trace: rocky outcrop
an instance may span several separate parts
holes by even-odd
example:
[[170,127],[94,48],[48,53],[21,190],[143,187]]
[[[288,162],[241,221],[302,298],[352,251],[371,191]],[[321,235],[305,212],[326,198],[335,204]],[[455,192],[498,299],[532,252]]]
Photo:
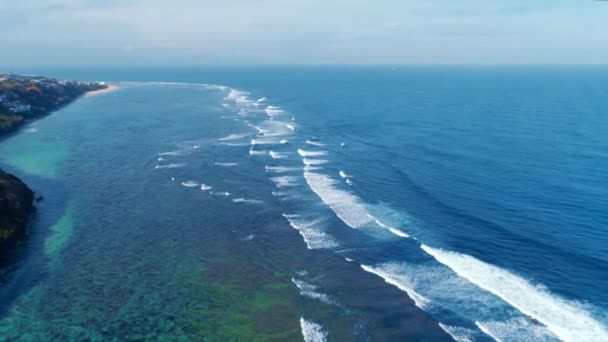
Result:
[[14,176],[0,170],[0,266],[5,264],[11,252],[17,243],[25,234],[27,224],[30,216],[33,210],[34,193],[20,180]]

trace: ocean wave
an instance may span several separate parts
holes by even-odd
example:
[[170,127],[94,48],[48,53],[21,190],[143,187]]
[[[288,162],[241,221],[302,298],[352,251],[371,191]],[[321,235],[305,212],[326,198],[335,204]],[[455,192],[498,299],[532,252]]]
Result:
[[265,110],[266,114],[270,117],[272,117],[284,114],[285,112],[284,110],[277,106],[268,106]]
[[323,168],[322,167],[306,165],[302,168],[304,170],[302,171],[309,172],[323,170]]
[[180,168],[185,166],[187,164],[181,163],[170,163],[172,164],[157,165],[156,164],[155,169],[167,169]]
[[170,151],[168,152],[161,152],[157,154],[160,156],[178,156],[183,154],[183,151]]
[[297,150],[297,151],[300,156],[305,157],[312,157],[325,156],[329,153],[325,151],[307,151],[300,149]]
[[410,236],[406,233],[400,230],[387,225],[382,222],[369,213],[368,217],[374,221],[380,227],[388,230],[395,235],[405,238],[409,238]]
[[415,291],[415,290],[408,278],[401,276],[398,272],[394,272],[393,265],[389,264],[377,266],[360,265],[363,270],[381,277],[387,283],[395,286],[406,293],[414,302],[416,306],[424,310],[426,309],[429,304],[429,300]]
[[319,141],[309,140],[308,141],[307,139],[306,144],[318,147],[324,147],[327,145]]
[[328,160],[320,159],[313,159],[303,158],[303,162],[306,166],[310,166],[321,165],[325,164],[329,162]]
[[192,180],[189,180],[181,182],[182,185],[186,187],[197,187],[201,184],[200,183]]
[[347,191],[342,190],[336,187],[336,181],[326,175],[305,171],[304,176],[309,186],[334,212],[344,223],[353,228],[359,228],[369,224],[372,220],[369,215],[365,206],[357,196]]
[[265,168],[266,172],[273,173],[284,173],[296,171],[299,171],[299,168],[294,167],[276,166],[265,166]]
[[256,155],[266,155],[267,153],[267,151],[261,151],[250,149],[249,152],[249,154],[253,156]]
[[473,342],[477,340],[476,336],[476,332],[470,329],[464,328],[465,327],[452,326],[441,323],[438,325],[447,333],[457,342]]
[[320,221],[311,221],[305,220],[296,215],[290,215],[282,214],[288,221],[291,227],[299,231],[306,244],[308,249],[328,249],[335,248],[339,246],[338,242],[320,228]]
[[275,184],[278,188],[288,187],[293,186],[295,186],[298,179],[297,177],[291,176],[278,176],[276,177],[272,177],[270,178]]
[[288,153],[286,152],[281,152],[269,151],[269,155],[274,159],[283,159],[288,157]]
[[320,324],[307,320],[301,317],[300,322],[302,334],[305,342],[323,342],[327,341],[328,333],[322,329],[324,328]]
[[231,194],[228,192],[210,192],[210,194],[216,196],[229,197]]
[[225,100],[233,101],[234,102],[239,105],[253,105],[255,102],[249,98],[250,93],[231,88],[228,94],[225,98]]
[[208,191],[213,189],[213,187],[211,186],[209,186],[203,183],[200,185],[200,189],[203,191]]
[[337,305],[337,302],[328,295],[323,293],[318,292],[318,286],[311,284],[307,283],[303,281],[292,278],[291,280],[294,285],[298,288],[301,296],[321,301],[323,303],[331,305]]
[[234,162],[216,162],[213,164],[217,166],[228,167],[233,167],[238,166],[238,163]]
[[224,141],[228,141],[239,140],[244,138],[248,136],[247,134],[231,134],[227,136],[219,139],[217,140],[221,142]]
[[254,204],[261,204],[264,202],[260,200],[249,199],[241,198],[235,198],[231,200],[233,201],[231,202],[237,203]]
[[608,332],[605,326],[599,322],[579,303],[563,299],[549,292],[543,287],[531,284],[526,280],[510,272],[467,255],[422,245],[421,248],[439,262],[447,266],[461,277],[502,299],[524,314],[538,320],[563,341],[608,341]]
[[543,325],[532,323],[529,319],[521,318],[515,318],[505,321],[497,321],[475,322],[476,326],[485,334],[497,341],[533,341],[554,342],[558,342],[561,340],[555,336]]

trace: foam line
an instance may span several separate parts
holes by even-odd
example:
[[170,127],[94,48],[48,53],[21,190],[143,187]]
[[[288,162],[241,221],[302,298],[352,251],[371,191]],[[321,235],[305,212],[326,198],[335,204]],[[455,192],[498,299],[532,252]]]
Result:
[[540,286],[532,285],[526,280],[503,269],[481,261],[471,256],[422,245],[421,248],[441,263],[447,266],[460,276],[501,298],[524,314],[534,318],[543,324],[558,337],[565,341],[608,341],[608,332],[605,326],[596,320],[592,316],[583,306],[578,303],[563,299],[549,292]]
[[305,342],[323,342],[327,341],[328,333],[322,329],[324,328],[320,324],[307,320],[301,317],[300,322],[302,334]]
[[322,174],[305,171],[304,176],[309,186],[334,212],[344,223],[353,228],[359,228],[368,224],[372,221],[364,204],[363,205],[358,197],[347,191],[342,190],[336,187],[336,182],[328,176]]
[[400,278],[391,272],[388,272],[381,267],[375,267],[364,265],[360,265],[362,269],[368,272],[376,275],[384,279],[386,283],[390,284],[395,286],[406,293],[414,302],[416,306],[424,310],[429,304],[429,300],[424,297],[415,291],[412,285],[406,279]]
[[315,285],[307,283],[303,281],[292,278],[291,280],[294,285],[299,289],[301,296],[306,297],[313,299],[318,300],[326,304],[335,305],[338,304],[333,300],[326,294],[318,292],[318,287]]
[[186,187],[197,187],[201,184],[197,182],[192,180],[186,180],[188,181],[183,181],[181,184]]
[[161,165],[157,165],[156,164],[155,169],[167,169],[180,168],[185,166],[185,164],[183,163],[173,163],[169,164]]
[[454,326],[450,326],[439,322],[439,326],[447,333],[457,342],[475,342],[475,332],[469,329],[461,327]]
[[331,236],[326,233],[319,227],[320,225],[319,221],[307,221],[296,215],[290,215],[282,214],[288,221],[291,227],[299,231],[306,244],[308,249],[330,249],[340,246]]
[[303,157],[311,157],[324,156],[328,154],[326,151],[305,151],[307,150],[298,149],[298,154]]

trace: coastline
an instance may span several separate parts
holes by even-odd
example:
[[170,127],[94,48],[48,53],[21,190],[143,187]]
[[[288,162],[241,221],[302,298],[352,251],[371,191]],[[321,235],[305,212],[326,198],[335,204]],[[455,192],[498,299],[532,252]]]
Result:
[[120,88],[116,85],[107,85],[107,87],[102,89],[97,90],[89,91],[84,94],[84,96],[92,96],[101,94],[106,93],[112,92],[117,90]]
[[[88,83],[60,80],[38,76],[25,76],[0,73],[0,140],[13,133],[17,132],[29,122],[50,114],[68,105],[82,96],[93,95],[113,91],[119,88],[114,85],[107,85],[100,83]],[[0,270],[7,266],[12,251],[20,239],[26,236],[26,229],[30,214],[35,210],[34,201],[34,192],[27,185],[14,175],[7,173],[0,169]]]

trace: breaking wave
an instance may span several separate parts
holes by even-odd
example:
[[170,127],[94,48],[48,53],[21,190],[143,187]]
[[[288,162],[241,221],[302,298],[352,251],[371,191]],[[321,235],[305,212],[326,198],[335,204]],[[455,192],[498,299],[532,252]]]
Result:
[[288,221],[290,225],[300,233],[306,244],[308,249],[331,249],[339,246],[338,242],[320,228],[320,221],[308,221],[303,219],[297,215],[290,215],[282,214]]
[[324,328],[320,324],[307,320],[302,317],[300,320],[301,329],[303,337],[305,342],[323,342],[327,341],[328,333],[322,329]]

